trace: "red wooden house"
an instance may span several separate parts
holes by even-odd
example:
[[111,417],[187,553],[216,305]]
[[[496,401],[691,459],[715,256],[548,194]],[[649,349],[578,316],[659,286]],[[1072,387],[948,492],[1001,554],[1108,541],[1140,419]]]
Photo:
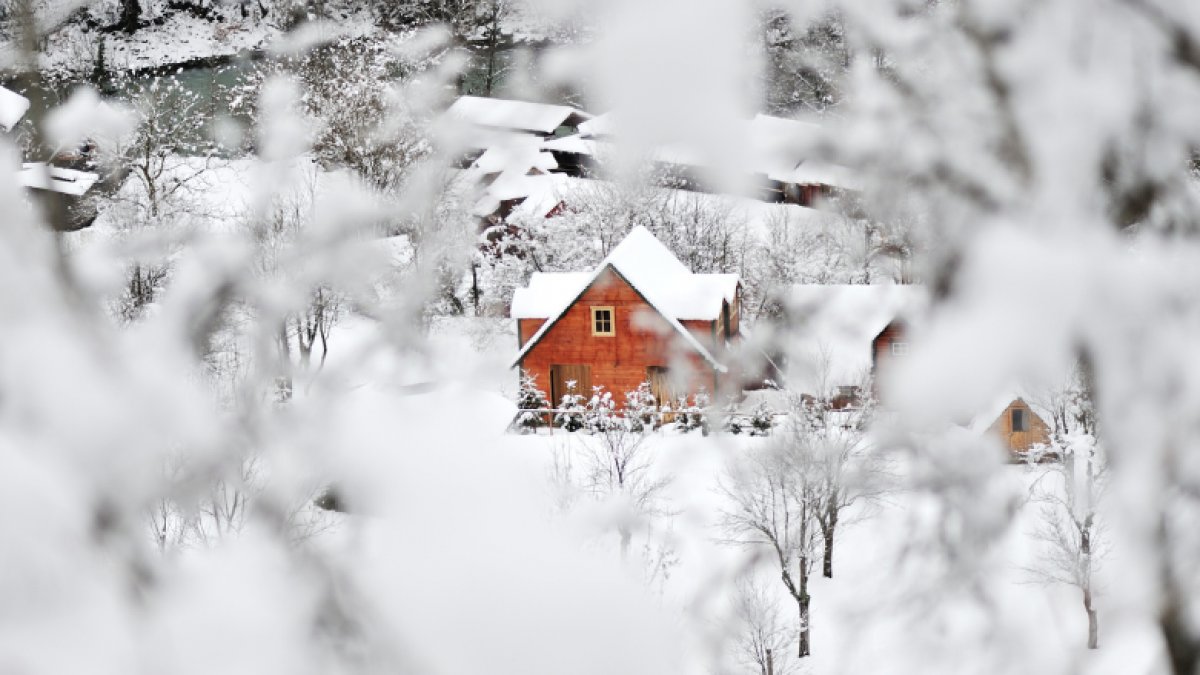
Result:
[[554,406],[560,404],[569,381],[576,382],[576,392],[590,395],[594,386],[602,386],[619,401],[646,381],[660,404],[706,389],[710,393],[739,390],[741,381],[726,363],[731,348],[739,342],[739,276],[730,274],[694,274],[645,228],[637,227],[593,271],[578,273],[536,273],[527,287],[514,293],[511,316],[517,320],[520,350],[513,362],[525,374],[535,376],[539,387],[547,391]]

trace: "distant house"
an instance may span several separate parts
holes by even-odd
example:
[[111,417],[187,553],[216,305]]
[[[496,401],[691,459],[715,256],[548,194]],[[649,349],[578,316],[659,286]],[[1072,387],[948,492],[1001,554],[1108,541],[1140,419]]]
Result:
[[594,270],[575,273],[534,273],[528,287],[515,291],[510,315],[516,319],[520,349],[513,363],[524,374],[536,376],[539,387],[548,392],[555,406],[560,403],[570,380],[576,383],[576,392],[590,395],[593,386],[602,386],[619,401],[646,381],[660,404],[705,390],[711,393],[740,390],[739,376],[727,363],[732,348],[739,343],[740,279],[734,274],[694,274],[644,227],[635,228]]
[[996,406],[976,417],[970,427],[978,433],[989,435],[1001,441],[1007,449],[1012,459],[1020,459],[1035,445],[1045,445],[1050,443],[1050,430],[1047,424],[1027,402],[1024,396],[1011,393],[1000,398]]
[[592,118],[590,114],[569,106],[470,96],[460,96],[446,112],[446,116],[478,127],[531,134],[543,137],[577,134],[579,125]]
[[455,154],[462,153],[459,166],[466,167],[489,148],[519,142],[520,138],[546,139],[576,134],[581,124],[592,118],[590,114],[569,106],[461,95],[440,118],[434,130],[442,137],[442,144],[452,149]]
[[798,285],[790,287],[779,297],[780,309],[775,333],[787,338],[775,344],[758,345],[770,356],[766,372],[747,374],[768,378],[798,393],[829,400],[837,407],[847,407],[858,404],[866,393],[860,389],[869,385],[873,371],[873,343],[887,326],[921,307],[925,299],[923,287],[888,283],[867,285]]

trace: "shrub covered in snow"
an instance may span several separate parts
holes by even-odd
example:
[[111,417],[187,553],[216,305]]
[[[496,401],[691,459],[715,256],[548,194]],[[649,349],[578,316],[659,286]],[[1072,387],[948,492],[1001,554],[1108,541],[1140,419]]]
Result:
[[585,415],[585,428],[594,433],[604,433],[625,423],[616,413],[616,405],[610,392],[604,391],[604,386],[593,386],[593,395],[587,404]]
[[577,382],[573,380],[568,380],[565,385],[567,391],[562,398],[558,405],[558,409],[566,412],[557,413],[555,417],[555,423],[568,431],[575,431],[584,428],[587,408],[585,403],[587,399],[581,394],[577,392]]
[[748,422],[748,431],[751,436],[765,436],[769,434],[774,424],[773,419],[773,412],[765,401],[760,401],[752,412]]
[[655,396],[651,393],[649,382],[642,382],[636,391],[626,392],[626,399],[624,413],[627,423],[631,431],[640,432],[656,429],[662,423],[662,417],[657,408]]
[[674,422],[674,428],[684,434],[699,429],[707,436],[709,427],[706,416],[710,401],[709,395],[703,387],[699,392],[692,397],[692,401],[689,405],[687,396],[680,397],[675,408],[677,412]]
[[516,427],[524,433],[528,433],[545,423],[543,414],[539,412],[531,412],[550,409],[545,393],[537,387],[536,375],[522,375],[520,381],[520,388],[518,394],[517,406],[520,411],[516,421]]

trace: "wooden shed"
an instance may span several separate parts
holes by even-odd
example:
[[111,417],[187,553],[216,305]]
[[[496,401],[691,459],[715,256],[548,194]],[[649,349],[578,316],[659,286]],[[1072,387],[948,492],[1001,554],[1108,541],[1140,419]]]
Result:
[[[1048,426],[1032,407],[1026,402],[1025,397],[1018,394],[1003,395],[996,406],[978,416],[971,426],[979,433],[985,433],[1001,441],[1007,449],[1012,460],[1021,462],[1029,450],[1035,446],[1050,444],[1050,430]],[[995,409],[1004,406],[998,414]]]
[[723,362],[739,341],[739,276],[730,274],[694,274],[645,228],[637,227],[592,272],[534,274],[527,288],[516,290],[511,311],[517,322],[520,350],[512,364],[533,377],[555,405],[560,403],[570,380],[576,382],[576,393],[592,394],[592,387],[601,386],[619,402],[646,381],[659,404],[701,391],[734,393],[740,389],[739,375]]

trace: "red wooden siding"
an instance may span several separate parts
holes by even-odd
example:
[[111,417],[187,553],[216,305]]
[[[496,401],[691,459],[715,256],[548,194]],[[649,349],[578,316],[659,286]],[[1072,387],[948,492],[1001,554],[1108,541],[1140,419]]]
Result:
[[523,347],[528,340],[539,330],[546,320],[544,319],[518,319],[519,344]]
[[873,343],[873,374],[877,382],[880,372],[887,369],[889,362],[894,358],[903,358],[894,356],[892,347],[893,343],[907,343],[907,332],[903,322],[893,321],[876,337]]

